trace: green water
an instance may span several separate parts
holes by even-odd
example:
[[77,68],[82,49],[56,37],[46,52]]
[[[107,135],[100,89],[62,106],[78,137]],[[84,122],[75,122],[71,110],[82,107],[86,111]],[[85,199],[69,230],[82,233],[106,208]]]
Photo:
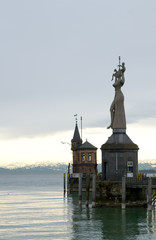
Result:
[[79,207],[78,194],[69,195],[63,196],[63,182],[62,176],[47,174],[8,174],[10,175],[1,174],[0,177],[0,239],[5,240],[66,240],[93,240],[136,240],[147,239],[151,240],[156,239],[156,218],[155,211],[148,212],[146,208],[134,208],[123,210],[120,208],[92,208],[91,203],[87,209],[85,205],[85,196],[83,195],[82,205]]
[[79,206],[77,200],[76,196],[71,198],[69,201],[69,205],[73,204],[72,205],[72,227],[73,239],[91,239],[122,240],[130,240],[151,239],[156,239],[156,212],[153,210],[148,212],[146,208],[128,208],[124,210],[117,208],[91,208],[91,204],[88,209],[85,206],[85,202],[82,203],[82,206]]

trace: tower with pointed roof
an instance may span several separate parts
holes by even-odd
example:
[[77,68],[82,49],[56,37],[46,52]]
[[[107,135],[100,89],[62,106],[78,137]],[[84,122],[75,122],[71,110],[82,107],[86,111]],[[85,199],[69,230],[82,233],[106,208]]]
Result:
[[79,157],[78,150],[77,150],[80,145],[81,147],[82,143],[82,139],[80,137],[79,131],[77,123],[77,120],[76,122],[75,129],[74,133],[73,138],[71,141],[71,149],[73,152],[73,173],[77,173],[79,168],[78,169],[79,163]]
[[82,144],[82,139],[80,137],[78,126],[76,121],[75,131],[74,132],[73,139],[71,141],[71,150],[74,151]]
[[85,174],[90,173],[90,174],[98,172],[97,171],[97,148],[87,141],[84,143],[82,143],[82,140],[80,136],[78,126],[76,120],[76,124],[74,133],[73,138],[71,141],[71,149],[73,152],[73,173],[81,173]]

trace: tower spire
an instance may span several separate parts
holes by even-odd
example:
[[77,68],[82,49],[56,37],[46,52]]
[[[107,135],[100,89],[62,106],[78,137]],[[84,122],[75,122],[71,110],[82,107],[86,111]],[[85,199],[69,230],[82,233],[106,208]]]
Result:
[[74,115],[76,123],[74,132],[73,139],[71,141],[71,148],[72,150],[77,149],[77,147],[81,145],[82,143],[82,139],[81,139],[78,127],[77,122],[77,114]]

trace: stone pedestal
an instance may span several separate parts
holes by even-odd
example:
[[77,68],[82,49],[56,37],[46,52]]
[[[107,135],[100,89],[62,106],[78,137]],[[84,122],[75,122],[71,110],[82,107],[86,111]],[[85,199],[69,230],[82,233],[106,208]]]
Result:
[[126,129],[113,129],[113,133],[108,139],[101,147],[102,155],[102,174],[103,180],[108,180],[121,181],[123,176],[136,178],[138,175],[138,149],[139,149],[137,145],[133,143],[126,133]]

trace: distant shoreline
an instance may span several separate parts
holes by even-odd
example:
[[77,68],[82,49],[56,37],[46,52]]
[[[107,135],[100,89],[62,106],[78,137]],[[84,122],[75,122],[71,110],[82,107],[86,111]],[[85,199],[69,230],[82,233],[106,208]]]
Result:
[[[39,165],[30,165],[18,167],[15,166],[17,165],[12,165],[4,167],[1,166],[0,169],[0,174],[13,173],[18,174],[31,173],[36,174],[43,173],[47,174],[62,173],[67,173],[68,169],[68,164],[63,164],[65,163],[60,164],[56,163],[58,164],[51,164],[47,165],[43,164]],[[149,163],[139,163],[138,166],[138,171],[146,174],[149,173],[156,173],[156,169],[155,164]],[[98,164],[98,172],[101,172],[101,164]],[[71,167],[71,173],[72,171],[72,165]]]

